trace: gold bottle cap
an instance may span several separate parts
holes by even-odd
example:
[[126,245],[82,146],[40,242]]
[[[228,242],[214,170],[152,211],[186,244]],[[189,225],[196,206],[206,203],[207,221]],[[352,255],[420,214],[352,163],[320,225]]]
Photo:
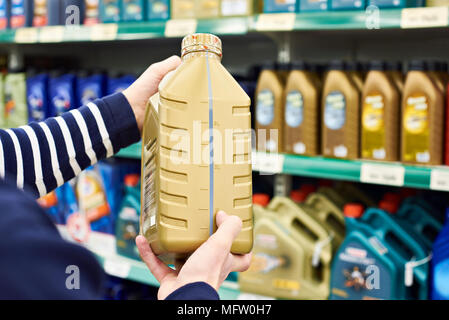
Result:
[[185,55],[192,52],[202,52],[207,51],[215,53],[221,57],[222,55],[222,44],[220,39],[216,36],[212,34],[202,33],[194,33],[196,34],[191,34],[184,37],[182,41],[182,49],[181,56]]

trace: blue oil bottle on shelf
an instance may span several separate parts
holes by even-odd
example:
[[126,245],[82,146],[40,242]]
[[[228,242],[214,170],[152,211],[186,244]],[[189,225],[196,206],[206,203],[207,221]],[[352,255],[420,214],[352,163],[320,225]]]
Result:
[[0,29],[6,29],[9,27],[10,11],[10,4],[9,0],[0,0]]
[[170,18],[170,0],[147,0],[147,19],[151,21],[158,20],[166,20]]
[[358,210],[357,214],[346,218],[347,235],[333,262],[331,284],[331,299],[426,299],[428,294],[428,263],[429,256],[424,247],[420,244],[387,213],[381,209],[370,208],[362,215],[363,208]]
[[365,0],[329,0],[328,6],[329,10],[364,10],[366,5]]
[[49,77],[47,73],[43,73],[35,74],[32,71],[27,74],[26,86],[27,96],[27,102],[29,118],[29,122],[36,121],[41,121],[51,116],[49,102],[48,97]]
[[79,106],[86,105],[86,104],[104,96],[105,94],[106,79],[105,74],[101,73],[101,72],[90,74],[83,72],[79,75],[77,83],[78,103]]
[[118,22],[121,20],[121,16],[122,0],[101,0],[100,3],[100,20],[103,22]]
[[145,20],[145,1],[143,0],[122,0],[122,17],[123,21],[141,21]]
[[397,8],[414,7],[418,7],[423,6],[423,1],[421,0],[367,0],[367,5],[370,6],[375,6],[379,8]]
[[297,12],[298,10],[299,0],[286,0],[282,1],[276,0],[265,0],[264,2],[263,11],[266,13],[271,13],[292,12]]
[[13,28],[28,27],[32,26],[33,14],[33,0],[10,0],[10,27]]
[[49,82],[50,115],[56,116],[79,106],[76,100],[76,75],[72,73],[63,74],[57,71],[51,74]]
[[119,254],[132,258],[139,259],[139,254],[135,242],[135,238],[139,233],[140,202],[140,176],[137,174],[129,174],[124,177],[125,193],[118,215],[116,223],[116,247]]
[[131,85],[136,79],[135,76],[131,75],[122,75],[124,76],[113,77],[109,77],[107,82],[107,86],[106,93],[108,95],[119,92],[121,92]]
[[328,9],[328,0],[302,0],[300,1],[299,2],[299,11],[302,12],[306,12],[323,11],[327,11]]
[[444,227],[437,238],[433,246],[432,274],[431,295],[432,300],[449,300],[449,207],[446,211],[447,218],[446,223]]

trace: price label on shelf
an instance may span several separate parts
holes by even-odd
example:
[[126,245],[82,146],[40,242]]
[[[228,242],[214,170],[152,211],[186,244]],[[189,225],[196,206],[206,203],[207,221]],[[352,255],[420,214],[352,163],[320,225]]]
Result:
[[366,183],[378,184],[396,186],[404,186],[405,169],[404,167],[395,165],[376,164],[366,163],[361,164],[360,181]]
[[15,42],[18,43],[34,43],[38,41],[38,29],[36,28],[20,28],[16,30],[15,35]]
[[91,27],[90,38],[91,41],[108,41],[115,40],[117,35],[118,29],[118,25],[114,23],[109,23],[105,24],[98,24],[94,25]]
[[64,26],[48,26],[40,29],[39,34],[39,42],[46,43],[51,43],[62,42],[64,39]]
[[274,14],[260,14],[257,19],[256,28],[257,31],[286,31],[293,30],[296,16],[294,13],[276,13]]
[[191,34],[196,32],[197,26],[197,20],[195,19],[171,19],[166,22],[165,31],[165,37],[182,37],[188,34]]
[[131,265],[127,262],[123,260],[124,261],[118,259],[116,260],[112,258],[106,258],[104,262],[104,269],[107,274],[121,278],[127,278],[129,274],[131,269]]
[[281,173],[283,169],[284,155],[275,153],[267,153],[253,152],[252,157],[252,167],[253,171],[258,171],[262,174],[274,174]]
[[449,191],[449,170],[439,169],[432,169],[431,171],[430,184],[430,189],[435,190],[445,191]]
[[401,28],[418,28],[439,27],[443,27],[448,26],[449,20],[449,7],[425,7],[423,8],[407,8],[402,10],[401,15]]

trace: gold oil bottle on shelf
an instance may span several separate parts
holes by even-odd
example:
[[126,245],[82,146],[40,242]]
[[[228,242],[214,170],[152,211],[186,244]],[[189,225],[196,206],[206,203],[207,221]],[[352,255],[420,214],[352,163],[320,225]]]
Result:
[[442,163],[443,153],[444,111],[444,94],[440,89],[435,77],[429,72],[428,64],[424,61],[411,61],[405,83],[402,101],[401,152],[401,161],[409,163],[418,163],[430,165],[438,165]]
[[276,69],[276,64],[274,63],[265,63],[259,77],[256,89],[256,103],[255,107],[256,113],[256,120],[255,125],[257,140],[257,148],[259,151],[278,152],[282,152],[283,134],[283,110],[284,88],[284,83],[280,75]]
[[350,159],[358,158],[359,154],[359,120],[360,94],[358,89],[348,72],[347,64],[342,61],[334,61],[330,64],[330,68],[327,73],[323,89],[322,102],[322,119],[321,123],[322,139],[322,153],[324,156]]
[[396,161],[399,159],[399,151],[400,93],[396,85],[390,75],[384,62],[378,61],[372,61],[363,90],[362,96],[361,135],[361,156],[365,159]]
[[291,70],[289,74],[285,88],[284,107],[284,142],[283,151],[287,153],[307,155],[313,156],[319,154],[319,118],[320,92],[307,64],[302,61],[296,61],[291,64]]

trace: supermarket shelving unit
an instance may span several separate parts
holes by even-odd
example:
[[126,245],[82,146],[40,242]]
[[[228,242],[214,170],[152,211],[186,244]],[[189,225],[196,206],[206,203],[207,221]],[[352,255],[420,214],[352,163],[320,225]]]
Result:
[[[289,61],[293,42],[290,32],[313,31],[334,32],[354,30],[364,32],[373,29],[399,30],[403,29],[438,28],[442,30],[449,30],[449,8],[439,8],[393,9],[379,10],[372,8],[362,11],[323,12],[290,14],[261,14],[248,17],[236,17],[211,20],[171,20],[167,21],[106,24],[72,27],[57,26],[0,31],[0,46],[12,55],[18,54],[18,45],[42,45],[89,42],[97,44],[135,40],[178,38],[188,33],[199,32],[207,32],[219,35],[244,35],[257,34],[266,35],[277,43],[278,61]],[[344,160],[277,154],[263,154],[255,152],[253,156],[253,170],[272,174],[281,173],[310,177],[325,178],[428,189],[449,191],[449,169],[445,167],[432,167],[405,165],[398,163],[382,163],[358,160]],[[143,262],[123,257],[114,252],[115,240],[113,236],[92,232],[90,243],[85,245],[92,251],[109,274],[151,285],[158,285],[157,281],[149,272]],[[222,299],[237,299],[240,294],[237,283],[225,282],[219,293]],[[119,152],[118,157],[140,159],[140,144],[138,143]],[[62,234],[68,235],[64,227],[59,227]],[[105,243],[109,250],[102,247]]]

